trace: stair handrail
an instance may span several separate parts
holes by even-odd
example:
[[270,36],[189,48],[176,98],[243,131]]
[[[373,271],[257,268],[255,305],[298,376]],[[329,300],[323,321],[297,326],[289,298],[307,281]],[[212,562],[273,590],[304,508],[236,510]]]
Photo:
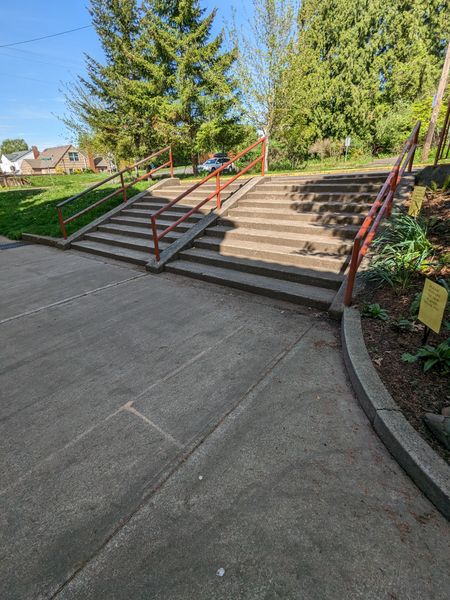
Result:
[[391,213],[394,199],[399,184],[406,169],[411,172],[418,143],[418,139],[421,123],[420,119],[414,127],[387,178],[380,189],[370,210],[363,222],[354,240],[349,270],[347,277],[344,301],[344,306],[350,306],[352,302],[353,292],[357,271],[373,240],[380,222],[385,215],[389,217]]
[[[73,196],[58,203],[56,206],[61,231],[64,239],[67,239],[66,224],[76,219],[82,215],[90,211],[108,200],[121,193],[123,194],[123,203],[128,202],[127,189],[139,182],[150,177],[159,170],[166,167],[170,167],[170,176],[173,177],[173,157],[172,148],[170,145],[134,163],[125,167],[106,178],[92,185],[81,192]],[[78,199],[103,185],[120,176],[120,187],[116,190],[85,208],[65,219],[63,218],[62,207]],[[154,168],[152,168],[143,175],[137,177],[125,185],[124,174],[134,169],[168,151],[168,161]]]
[[[166,235],[187,219],[215,196],[217,197],[217,209],[221,209],[221,192],[242,175],[246,173],[257,164],[261,161],[261,175],[264,176],[265,172],[265,153],[267,136],[263,136],[213,172],[209,174],[186,190],[180,194],[174,199],[150,216],[155,256],[157,261],[160,261],[159,241]],[[200,187],[212,178],[216,178],[216,189],[203,200],[168,227],[158,234],[157,227],[157,218],[162,214],[188,195]],[[236,174],[221,185],[220,178],[220,173],[230,166],[237,160],[245,155],[259,145],[261,145],[261,156],[259,156]]]
[[[449,99],[445,117],[442,129],[440,133],[439,140],[434,162],[433,167],[437,166],[438,162],[444,158],[448,158],[450,150],[450,141],[449,137],[450,129],[450,97]],[[445,151],[446,144],[448,149]],[[444,157],[444,153],[447,155]]]

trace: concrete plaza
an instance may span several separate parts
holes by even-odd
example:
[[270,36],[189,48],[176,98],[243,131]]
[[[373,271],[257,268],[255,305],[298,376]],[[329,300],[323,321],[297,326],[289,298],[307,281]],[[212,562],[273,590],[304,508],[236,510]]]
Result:
[[449,525],[395,463],[371,428],[351,390],[341,357],[338,325],[321,313],[173,275],[151,275],[145,271],[43,246],[29,245],[0,251],[0,328],[2,355],[0,369],[0,599],[5,600],[51,599],[67,600],[360,599],[420,600],[447,599],[450,586]]

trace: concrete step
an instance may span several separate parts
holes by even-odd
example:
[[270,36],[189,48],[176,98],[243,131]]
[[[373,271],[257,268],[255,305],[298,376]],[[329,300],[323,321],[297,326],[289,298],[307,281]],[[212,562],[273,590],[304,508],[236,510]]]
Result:
[[[152,230],[147,222],[147,226],[140,227],[135,225],[126,225],[109,222],[100,225],[96,230],[107,233],[117,234],[144,239],[153,239]],[[164,237],[169,240],[172,233],[188,231],[187,230],[193,225],[184,223],[179,225],[178,227],[170,232]],[[157,229],[159,233],[166,229],[166,228],[174,223],[168,222],[159,222]]]
[[231,216],[219,220],[218,225],[229,227],[251,229],[274,232],[285,233],[307,234],[311,236],[329,236],[339,238],[354,238],[358,231],[359,225],[347,225],[320,223],[316,223],[308,221],[296,222],[266,218]]
[[363,222],[365,215],[358,213],[332,212],[312,213],[297,213],[290,208],[284,209],[270,209],[253,207],[241,207],[240,205],[236,208],[229,210],[227,217],[234,218],[238,217],[249,218],[273,219],[279,221],[300,222],[298,223],[312,222],[320,224],[323,223],[352,224],[359,225]]
[[239,202],[239,207],[250,207],[257,208],[272,209],[276,210],[290,208],[293,212],[312,212],[316,213],[327,212],[339,212],[342,208],[345,212],[358,213],[367,213],[372,205],[371,203],[352,203],[330,202],[321,202],[317,201],[311,202],[304,201],[298,202],[287,200],[282,200],[278,201],[261,199],[248,199],[247,197]]
[[245,198],[247,200],[269,200],[275,202],[336,202],[343,204],[349,203],[368,202],[373,202],[377,194],[351,193],[330,192],[322,193],[311,192],[307,193],[291,192],[268,192],[262,187],[249,193]]
[[344,240],[327,236],[314,236],[302,234],[265,230],[249,229],[241,227],[237,228],[233,228],[218,225],[208,228],[207,235],[212,237],[216,237],[224,241],[235,240],[240,240],[263,244],[268,244],[276,246],[290,247],[295,250],[306,250],[312,252],[322,252],[340,255],[346,254],[351,250],[352,244],[348,240]]
[[313,175],[298,175],[292,176],[286,175],[276,176],[272,175],[269,183],[286,183],[291,184],[314,183],[356,183],[364,183],[368,182],[382,185],[389,174],[389,170],[384,172],[374,172],[354,173],[350,172],[346,173],[328,173]]
[[310,183],[304,182],[297,182],[293,183],[268,181],[270,182],[264,182],[257,188],[263,189],[267,192],[281,192],[285,193],[296,192],[307,193],[311,192],[318,193],[331,193],[335,192],[344,193],[354,193],[358,192],[371,193],[377,193],[380,187],[377,183],[367,182],[363,183],[355,182],[337,182],[339,181],[327,182],[319,181]]
[[326,310],[330,305],[335,295],[334,291],[324,288],[306,285],[294,282],[281,280],[254,274],[235,271],[225,268],[188,261],[177,260],[167,265],[167,271],[192,277],[267,296],[315,307]]
[[[149,210],[153,213],[157,211],[163,207],[167,207],[167,203],[158,202],[136,202],[133,206],[132,204],[132,209],[136,210],[144,209]],[[164,215],[170,211],[181,212],[187,212],[191,210],[197,203],[195,202],[191,204],[187,201],[183,200],[168,208],[164,211]],[[216,202],[209,202],[196,211],[203,214],[207,214],[216,207]]]
[[[154,251],[152,239],[145,239],[136,237],[128,234],[114,233],[100,231],[96,231],[85,234],[84,239],[91,241],[129,249],[139,251],[151,253]],[[161,250],[169,244],[177,239],[181,234],[175,232],[171,232],[164,238],[164,242],[161,241],[159,245]]]
[[[157,212],[147,208],[134,207],[129,209],[125,209],[119,213],[120,215],[126,218],[136,218],[140,220],[145,220],[150,223],[150,216],[155,212]],[[173,221],[177,220],[186,214],[187,210],[178,210],[174,207],[164,212],[161,216],[164,220],[169,220]],[[192,221],[196,222],[204,217],[203,213],[196,212],[187,217],[187,221]]]
[[223,240],[219,238],[206,235],[196,240],[195,247],[216,252],[227,256],[232,255],[285,265],[289,265],[304,268],[309,268],[336,273],[341,273],[345,272],[349,259],[349,255],[332,254],[318,251],[304,250],[296,248],[262,243],[243,240]]
[[153,253],[148,249],[145,251],[139,251],[123,248],[89,240],[81,240],[71,244],[71,248],[92,254],[140,265],[146,265]]
[[[117,225],[122,225],[128,227],[151,228],[150,218],[131,217],[119,215],[110,219],[109,223]],[[164,229],[172,225],[178,219],[166,219],[166,212],[164,215],[164,220],[157,220],[157,229]],[[189,219],[177,225],[175,230],[182,231],[189,229],[197,221],[189,220]]]
[[196,262],[249,273],[300,283],[337,290],[342,282],[344,277],[343,275],[332,272],[320,271],[304,268],[299,268],[287,265],[283,265],[231,255],[224,255],[217,252],[209,251],[194,247],[180,253],[179,258],[182,260]]

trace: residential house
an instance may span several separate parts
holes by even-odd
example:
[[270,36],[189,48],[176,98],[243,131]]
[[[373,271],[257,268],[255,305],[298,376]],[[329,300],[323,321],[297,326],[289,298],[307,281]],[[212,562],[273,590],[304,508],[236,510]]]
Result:
[[23,161],[27,159],[32,159],[39,155],[35,146],[31,150],[21,151],[16,152],[8,154],[1,155],[0,172],[5,173],[10,173],[21,174],[21,170]]
[[22,162],[22,175],[39,174],[54,174],[63,173],[70,174],[76,171],[88,169],[88,161],[85,155],[72,145],[67,145],[45,149],[36,157],[32,159],[27,159]]

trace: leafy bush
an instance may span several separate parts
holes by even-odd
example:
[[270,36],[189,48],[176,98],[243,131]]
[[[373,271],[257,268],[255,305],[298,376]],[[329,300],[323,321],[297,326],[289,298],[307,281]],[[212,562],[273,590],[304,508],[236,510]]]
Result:
[[324,139],[318,139],[310,146],[309,150],[310,154],[317,155],[322,160],[329,157],[339,157],[342,153],[343,144],[338,140],[334,140],[326,138]]
[[404,104],[400,104],[393,107],[382,105],[379,110],[382,113],[376,121],[373,146],[373,150],[375,154],[383,154],[395,152],[399,152],[410,132],[415,122],[411,115],[410,107]]
[[409,363],[413,363],[419,360],[424,361],[423,366],[424,373],[433,368],[439,371],[442,375],[446,375],[450,373],[450,338],[449,338],[437,346],[426,345],[419,348],[416,354],[404,353],[402,356],[402,360]]
[[363,313],[362,311],[363,316],[381,320],[386,321],[389,319],[388,312],[375,302],[374,304],[366,304],[363,308]]
[[365,279],[378,285],[385,283],[389,284],[395,291],[403,291],[410,285],[413,277],[416,273],[424,271],[429,265],[428,260],[433,253],[433,246],[427,237],[427,225],[425,221],[419,218],[415,219],[403,213],[393,218],[381,236],[375,240],[373,246],[375,254],[368,269],[363,275]]

